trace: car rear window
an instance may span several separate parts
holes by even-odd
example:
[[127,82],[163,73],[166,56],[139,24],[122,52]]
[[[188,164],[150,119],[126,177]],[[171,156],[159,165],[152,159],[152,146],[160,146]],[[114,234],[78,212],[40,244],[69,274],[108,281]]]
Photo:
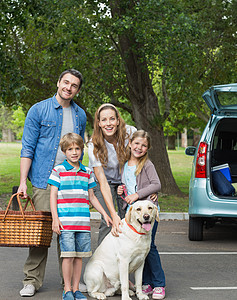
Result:
[[235,92],[222,92],[218,91],[216,92],[218,99],[218,101],[222,107],[229,106],[227,107],[232,106],[236,106],[237,104],[237,93]]

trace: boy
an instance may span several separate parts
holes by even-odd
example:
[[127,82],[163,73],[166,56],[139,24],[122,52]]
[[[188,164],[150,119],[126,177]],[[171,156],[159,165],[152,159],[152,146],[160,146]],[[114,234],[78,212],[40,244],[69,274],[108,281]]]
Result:
[[63,300],[73,300],[86,299],[86,297],[78,290],[82,266],[82,257],[87,257],[91,256],[90,220],[89,201],[104,217],[108,226],[112,221],[100,204],[93,191],[93,188],[96,184],[91,174],[90,169],[79,162],[84,146],[83,139],[78,134],[72,133],[68,133],[62,137],[60,143],[61,151],[65,154],[66,158],[62,164],[58,165],[53,169],[48,181],[51,186],[50,199],[50,205],[53,219],[52,226],[53,231],[59,235],[59,240],[61,251],[62,263],[62,267],[64,282]]

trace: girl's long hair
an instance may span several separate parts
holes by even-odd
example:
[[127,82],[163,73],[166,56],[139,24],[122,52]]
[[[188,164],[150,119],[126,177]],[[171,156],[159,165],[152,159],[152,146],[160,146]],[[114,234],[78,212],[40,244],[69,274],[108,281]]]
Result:
[[116,107],[110,103],[106,103],[106,104],[101,105],[97,110],[95,114],[94,121],[94,128],[92,136],[92,142],[94,146],[94,148],[93,153],[96,158],[97,159],[101,161],[102,166],[106,168],[108,161],[108,153],[104,140],[104,136],[102,130],[99,125],[101,111],[105,110],[106,109],[111,109],[115,111],[116,118],[119,120],[119,124],[117,128],[116,135],[117,146],[116,149],[117,157],[119,164],[120,168],[123,166],[126,160],[125,141],[128,137],[128,134],[127,134],[124,120],[121,117]]
[[[146,131],[142,130],[137,130],[139,131],[134,132],[130,140],[130,142],[131,144],[133,140],[139,137],[142,138],[146,138],[148,146],[148,151],[151,147],[151,140],[149,135]],[[145,152],[147,153],[143,156],[139,158],[139,161],[136,168],[135,175],[137,176],[141,171],[145,164],[148,159],[148,152]],[[131,156],[131,149],[128,144],[128,146],[126,148],[126,160],[129,160]]]

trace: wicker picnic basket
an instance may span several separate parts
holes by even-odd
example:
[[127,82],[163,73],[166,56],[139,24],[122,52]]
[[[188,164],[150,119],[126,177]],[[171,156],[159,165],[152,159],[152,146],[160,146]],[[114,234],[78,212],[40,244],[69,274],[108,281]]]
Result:
[[[5,211],[0,211],[0,246],[15,247],[50,247],[52,236],[52,218],[50,212],[42,211],[36,211],[33,203],[29,195],[23,209],[20,199],[20,193],[15,193],[17,194],[13,194],[9,201],[8,205]],[[9,210],[11,204],[14,197],[16,195],[20,210],[21,211]],[[29,202],[33,211],[25,211]]]

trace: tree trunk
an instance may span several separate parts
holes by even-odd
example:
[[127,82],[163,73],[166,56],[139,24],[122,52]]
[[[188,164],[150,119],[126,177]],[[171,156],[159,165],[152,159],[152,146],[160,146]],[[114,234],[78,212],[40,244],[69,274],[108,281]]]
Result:
[[187,129],[185,128],[184,127],[184,131],[185,132],[181,133],[181,147],[182,147],[186,148],[188,145],[187,133]]
[[[173,195],[176,194],[182,194],[177,185],[172,174],[165,142],[164,134],[162,124],[163,119],[160,113],[157,97],[153,89],[151,80],[149,76],[149,71],[147,66],[145,57],[142,54],[142,45],[137,43],[132,33],[129,29],[126,33],[124,32],[118,36],[119,44],[118,44],[121,56],[123,60],[126,74],[129,92],[129,99],[132,105],[134,119],[138,129],[143,129],[150,134],[152,142],[152,147],[149,153],[151,159],[155,166],[161,182],[161,193]],[[123,7],[121,4],[120,0],[110,0],[112,16],[121,18],[123,14]]]
[[199,129],[193,129],[193,146],[197,147],[200,139],[201,137],[200,132],[199,134]]
[[150,121],[153,119],[145,116],[152,116],[153,107],[157,106],[157,98],[152,105],[145,105],[147,98],[144,102],[144,106],[146,106],[146,110],[144,109],[137,109],[137,103],[135,99],[132,101],[134,113],[134,118],[138,129],[143,129],[148,132],[151,138],[152,143],[152,147],[149,152],[149,156],[151,160],[154,164],[156,168],[158,174],[161,181],[161,192],[165,194],[173,195],[175,194],[180,195],[182,194],[177,185],[174,179],[171,169],[167,151],[165,143],[165,139],[162,127],[151,123]]
[[176,140],[176,135],[171,135],[173,136],[168,136],[168,150],[176,150],[175,144]]
[[2,131],[2,141],[5,142],[12,142],[16,139],[14,139],[14,135],[11,129],[9,128],[3,128]]

